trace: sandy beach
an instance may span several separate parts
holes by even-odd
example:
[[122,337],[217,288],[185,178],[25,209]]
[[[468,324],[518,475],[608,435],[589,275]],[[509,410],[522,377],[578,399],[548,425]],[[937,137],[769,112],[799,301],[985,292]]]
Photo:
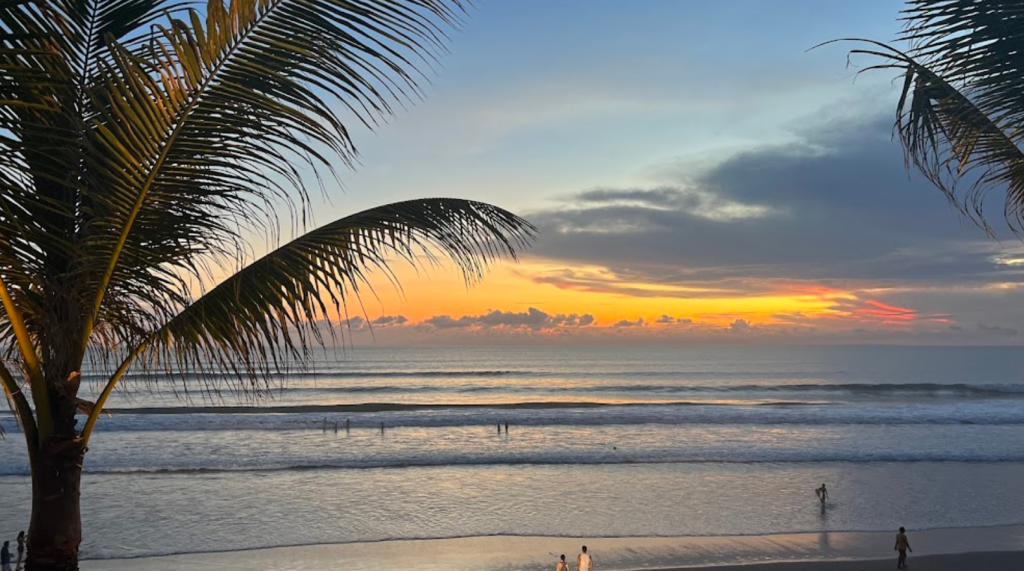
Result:
[[[892,534],[883,532],[712,537],[662,538],[568,538],[503,536],[432,540],[391,541],[275,548],[256,550],[82,562],[82,571],[188,571],[204,569],[246,569],[254,571],[376,571],[389,570],[418,571],[538,571],[552,568],[561,552],[574,561],[580,545],[586,542],[599,570],[626,571],[641,569],[699,569],[769,571],[869,571],[895,568]],[[973,569],[1004,570],[1021,569],[1024,564],[1024,525],[909,532],[914,550],[909,561],[911,569],[938,571]]]
[[[206,569],[226,569],[281,570],[350,569],[347,562],[335,564],[331,567],[310,566],[302,561],[266,563],[262,565],[246,560],[244,565],[255,564],[250,567],[237,563],[216,560],[212,557],[207,561],[200,560],[175,562],[165,561],[137,560],[129,562],[114,562],[109,566],[95,567],[90,564],[83,564],[83,569],[138,569],[142,571],[182,571]],[[991,571],[1008,571],[1021,569],[1024,564],[1024,551],[1011,552],[985,552],[926,556],[915,558],[911,569],[926,571],[959,571],[973,569],[985,569]],[[720,566],[688,567],[650,571],[866,571],[879,571],[893,569],[893,561],[889,559],[879,560],[819,561],[813,562],[789,562]],[[389,567],[380,567],[377,569],[392,569]]]

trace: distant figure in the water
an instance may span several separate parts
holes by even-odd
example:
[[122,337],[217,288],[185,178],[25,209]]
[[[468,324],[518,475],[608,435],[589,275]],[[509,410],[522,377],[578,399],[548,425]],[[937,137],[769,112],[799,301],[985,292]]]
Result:
[[507,421],[504,423],[505,433],[508,434],[509,430],[509,425]]
[[824,483],[823,483],[821,487],[815,490],[816,495],[818,496],[822,505],[824,505],[828,496],[828,492]]
[[577,571],[593,571],[593,561],[591,556],[587,552],[587,548],[584,544],[582,547],[582,553],[579,554],[577,560]]
[[563,553],[560,557],[560,561],[556,563],[555,571],[570,571],[569,567],[566,561],[566,557]]
[[502,432],[501,429],[501,425],[499,422],[497,425],[497,434],[499,434],[499,436]]
[[345,429],[347,435],[350,431],[350,419],[346,419],[345,424]]
[[385,426],[383,421],[381,421],[380,427],[381,431],[381,435],[383,436],[385,432]]
[[0,570],[5,571],[11,571],[11,555],[9,545],[9,541],[4,541],[2,548],[0,548]]
[[906,569],[907,567],[906,563],[907,551],[912,552],[907,536],[906,536],[904,527],[900,527],[896,539],[894,550],[897,550],[899,554],[898,558],[897,569]]

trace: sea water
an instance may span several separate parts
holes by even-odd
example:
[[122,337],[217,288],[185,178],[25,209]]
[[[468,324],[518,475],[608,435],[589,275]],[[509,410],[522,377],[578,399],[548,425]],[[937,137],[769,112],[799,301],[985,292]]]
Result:
[[[105,558],[321,543],[506,535],[593,537],[726,535],[1024,524],[1024,348],[950,347],[434,347],[428,348],[351,348],[323,353],[312,368],[269,378],[270,394],[257,398],[231,394],[228,378],[213,381],[220,394],[202,392],[195,378],[138,378],[108,403],[114,416],[100,420],[86,460],[83,488],[84,557]],[[11,537],[27,525],[30,488],[26,455],[12,416],[4,411],[0,419],[9,436],[0,442],[0,537]],[[813,490],[824,482],[830,488],[830,501],[821,509]],[[101,373],[89,371],[82,392],[97,391]]]

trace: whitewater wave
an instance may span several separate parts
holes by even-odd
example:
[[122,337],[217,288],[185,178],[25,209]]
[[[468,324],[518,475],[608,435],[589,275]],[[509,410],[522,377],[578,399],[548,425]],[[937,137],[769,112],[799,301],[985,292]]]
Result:
[[[515,466],[609,465],[744,464],[754,465],[769,464],[868,463],[917,463],[934,462],[976,464],[981,463],[1024,463],[1024,453],[976,453],[969,451],[953,453],[913,453],[840,451],[828,452],[816,451],[812,453],[771,451],[763,453],[731,451],[727,453],[691,455],[681,453],[669,456],[634,456],[624,453],[620,456],[552,455],[535,457],[521,456],[444,457],[387,459],[381,460],[367,459],[339,462],[316,462],[292,464],[256,464],[240,466],[222,465],[158,467],[144,466],[105,466],[92,469],[87,466],[84,471],[89,474],[168,475],[184,476],[209,474],[330,471],[456,467]],[[0,466],[0,477],[29,476],[30,472],[24,466]]]
[[[494,370],[494,371],[335,373],[293,375],[302,380],[294,381],[290,375],[275,375],[266,386],[274,392],[299,398],[327,396],[370,394],[422,395],[449,394],[561,394],[686,395],[696,394],[725,395],[744,394],[841,395],[882,398],[903,396],[981,398],[1024,398],[1024,383],[794,383],[788,376],[784,382],[772,382],[770,377],[759,379],[766,382],[737,384],[721,383],[692,383],[684,376],[673,374],[657,374],[667,379],[661,382],[618,382],[592,378],[563,385],[552,382],[528,383],[521,382],[533,378],[573,378],[569,376]],[[425,382],[416,384],[378,382],[362,384],[353,381],[361,379],[411,379],[422,378]],[[173,395],[179,388],[145,390],[142,395]],[[514,377],[516,381],[494,382],[487,379]],[[455,384],[436,382],[448,378],[463,380]],[[644,380],[652,380],[651,375],[644,373]],[[480,383],[466,382],[479,377]],[[275,386],[275,379],[280,380],[280,386]]]
[[[390,428],[431,428],[492,426],[498,422],[508,422],[518,426],[543,427],[587,427],[630,425],[711,425],[764,426],[787,425],[818,426],[853,425],[1024,425],[1024,409],[1018,400],[982,400],[925,404],[847,403],[769,400],[761,402],[715,402],[687,401],[652,404],[631,403],[619,404],[588,402],[550,402],[460,405],[448,404],[421,405],[413,404],[387,404],[251,407],[176,407],[112,410],[113,417],[101,419],[96,428],[103,432],[169,431],[312,431],[333,430],[336,422],[341,428],[348,421],[352,430],[378,430],[382,421]],[[0,422],[7,431],[17,431],[13,416],[0,414]]]

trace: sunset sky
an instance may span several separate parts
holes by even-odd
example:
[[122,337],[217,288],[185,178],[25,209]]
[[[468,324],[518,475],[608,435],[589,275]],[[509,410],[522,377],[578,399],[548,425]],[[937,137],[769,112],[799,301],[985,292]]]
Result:
[[[346,189],[316,207],[317,224],[381,203],[419,197],[450,196],[487,201],[520,213],[541,228],[539,240],[518,264],[501,264],[481,284],[466,290],[457,274],[443,269],[420,274],[396,266],[405,288],[402,294],[380,279],[376,297],[364,296],[364,308],[348,308],[357,343],[570,342],[1018,343],[1024,319],[1020,281],[1024,247],[1017,239],[991,240],[952,211],[941,193],[904,169],[901,151],[890,135],[898,86],[886,72],[857,75],[845,58],[849,46],[834,45],[807,52],[815,44],[841,37],[894,38],[899,29],[897,0],[654,1],[628,3],[604,1],[482,0],[457,34],[423,102],[410,106],[377,132],[356,131],[362,159],[358,170],[341,176]],[[371,335],[362,317],[376,322]]]

